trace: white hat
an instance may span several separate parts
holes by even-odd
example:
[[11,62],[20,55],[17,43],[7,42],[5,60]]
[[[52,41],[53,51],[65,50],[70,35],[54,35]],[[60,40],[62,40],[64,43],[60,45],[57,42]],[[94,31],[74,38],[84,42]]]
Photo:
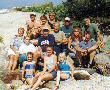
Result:
[[68,17],[66,17],[65,20],[70,21],[70,18]]

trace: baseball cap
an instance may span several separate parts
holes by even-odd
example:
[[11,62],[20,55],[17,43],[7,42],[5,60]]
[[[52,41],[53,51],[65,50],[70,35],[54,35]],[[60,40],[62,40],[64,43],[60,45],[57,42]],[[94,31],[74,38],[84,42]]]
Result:
[[70,21],[70,19],[71,18],[67,17],[66,16],[65,21]]

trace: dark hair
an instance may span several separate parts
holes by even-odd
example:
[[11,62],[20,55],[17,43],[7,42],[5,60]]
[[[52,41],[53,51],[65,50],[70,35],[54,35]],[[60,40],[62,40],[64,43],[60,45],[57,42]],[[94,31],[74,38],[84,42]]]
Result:
[[75,29],[77,29],[79,33],[79,41],[83,40],[82,39],[82,33],[80,28],[79,27],[75,27],[77,28],[74,28],[72,33],[71,34],[71,38],[73,42],[75,38],[74,31],[75,33]]
[[37,17],[36,16],[35,14],[34,14],[30,14],[30,18],[33,16]]
[[90,35],[90,39],[91,37],[91,32],[90,31],[86,31],[84,34],[84,36],[88,34]]
[[[48,45],[46,48],[47,51],[47,48],[50,48],[54,51],[54,48],[52,45]],[[54,53],[53,51],[53,55]]]
[[43,14],[40,18],[40,20],[44,19],[48,20],[46,16],[44,15]]
[[43,32],[48,32],[50,30],[47,29],[43,29]]
[[86,31],[85,34],[86,35],[87,34],[91,35],[91,32],[90,31]]
[[28,57],[28,55],[32,55],[33,58],[33,53],[32,52],[28,52],[27,55]]
[[90,19],[91,21],[91,17],[89,16],[87,16],[83,19]]

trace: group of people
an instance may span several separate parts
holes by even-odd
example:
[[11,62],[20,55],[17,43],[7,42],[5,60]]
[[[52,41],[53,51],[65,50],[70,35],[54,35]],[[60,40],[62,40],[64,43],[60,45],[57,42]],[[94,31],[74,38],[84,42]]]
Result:
[[84,19],[84,24],[86,24],[82,27],[72,27],[71,21],[69,17],[66,17],[64,21],[64,25],[62,26],[61,27],[60,23],[61,22],[56,19],[56,15],[54,12],[50,12],[48,18],[45,14],[40,17],[40,21],[36,21],[36,15],[34,14],[30,14],[30,21],[27,25],[26,36],[23,35],[25,31],[23,27],[18,28],[18,34],[14,36],[13,40],[11,41],[10,48],[8,51],[8,55],[9,59],[8,69],[9,71],[13,71],[18,68],[18,69],[22,70],[22,76],[23,80],[25,79],[30,86],[30,90],[35,90],[43,81],[47,80],[51,80],[56,78],[56,86],[55,88],[57,89],[59,85],[60,78],[65,80],[71,77],[73,78],[74,70],[77,67],[81,67],[86,68],[91,67],[93,66],[96,59],[95,57],[99,50],[100,53],[100,48],[104,48],[103,35],[96,24],[91,22],[90,18],[88,18],[88,17]]

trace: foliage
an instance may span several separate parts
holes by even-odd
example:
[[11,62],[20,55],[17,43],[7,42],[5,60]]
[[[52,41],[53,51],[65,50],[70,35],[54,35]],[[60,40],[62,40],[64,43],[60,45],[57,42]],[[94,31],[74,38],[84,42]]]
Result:
[[44,14],[48,14],[50,12],[55,12],[57,14],[57,18],[62,19],[67,16],[69,15],[67,11],[69,11],[65,8],[64,4],[59,4],[61,5],[54,6],[52,2],[48,3],[46,3],[42,5],[35,5],[31,7],[27,7],[23,9],[22,10],[22,11],[27,12],[36,12]]
[[64,3],[65,7],[68,8],[68,12],[71,17],[75,16],[80,19],[81,19],[87,16],[96,17],[109,17],[110,13],[109,14],[110,10],[110,0],[66,0],[68,1]]
[[3,38],[4,37],[0,36],[0,42],[3,42]]

